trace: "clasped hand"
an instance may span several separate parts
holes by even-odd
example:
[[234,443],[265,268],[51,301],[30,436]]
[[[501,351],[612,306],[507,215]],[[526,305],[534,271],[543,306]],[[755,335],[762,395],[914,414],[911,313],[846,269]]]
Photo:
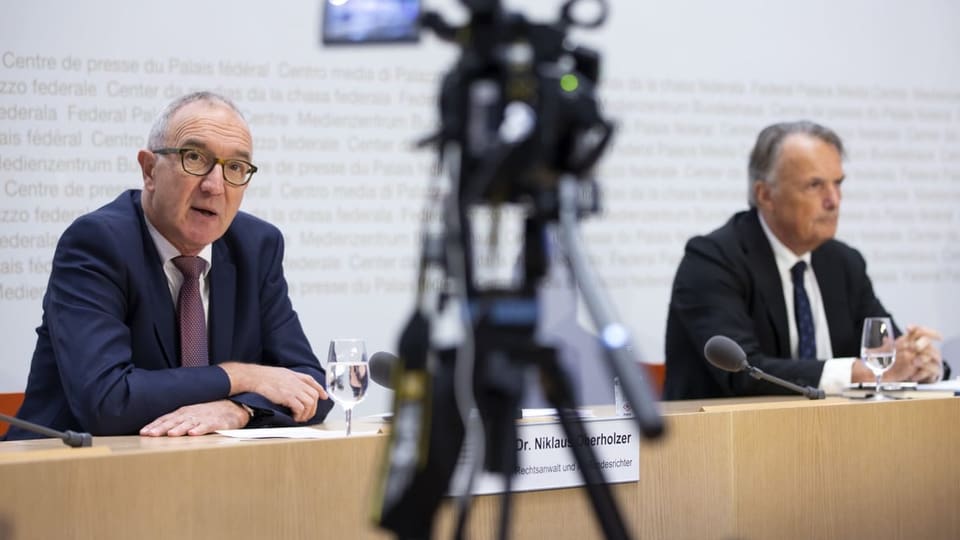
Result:
[[231,379],[231,395],[242,392],[252,392],[260,395],[272,402],[290,409],[291,415],[296,422],[306,422],[315,416],[319,400],[324,400],[328,398],[326,391],[312,376],[285,368],[246,364],[229,363],[223,365]]
[[898,337],[896,341],[896,360],[893,367],[886,373],[890,376],[884,379],[900,381],[913,381],[921,383],[930,383],[939,381],[943,374],[943,369],[941,353],[934,345],[934,341],[942,340],[942,336],[936,330],[914,325],[908,325],[906,333]]

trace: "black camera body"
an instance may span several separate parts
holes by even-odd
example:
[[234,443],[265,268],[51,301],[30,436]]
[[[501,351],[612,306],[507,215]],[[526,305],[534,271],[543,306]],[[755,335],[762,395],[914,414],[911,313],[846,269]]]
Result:
[[460,204],[534,203],[539,208],[542,201],[550,201],[560,175],[568,174],[583,179],[599,159],[613,132],[613,125],[602,117],[596,93],[600,69],[599,53],[584,47],[569,47],[567,34],[569,27],[580,25],[569,16],[575,0],[566,3],[557,22],[551,24],[533,23],[520,14],[503,12],[497,1],[463,0],[472,9],[470,24],[453,30],[434,14],[426,14],[421,22],[440,36],[458,43],[463,51],[460,59],[443,79],[440,97],[440,131],[433,139],[442,151],[446,142],[456,142],[462,150],[459,171]]

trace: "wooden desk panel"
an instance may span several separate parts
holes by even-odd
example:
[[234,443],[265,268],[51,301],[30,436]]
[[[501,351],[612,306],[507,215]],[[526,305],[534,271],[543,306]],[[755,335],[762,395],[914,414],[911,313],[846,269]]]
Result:
[[641,450],[639,529],[645,532],[644,537],[669,539],[736,538],[753,539],[866,538],[901,539],[960,538],[960,522],[955,511],[960,495],[960,400],[953,398],[870,403],[831,399],[820,402],[798,401],[776,403],[739,401],[724,405],[710,404],[703,413],[681,412],[667,416],[671,433],[663,444],[645,444]]
[[[960,499],[960,400],[950,398],[870,404],[835,400],[817,403],[788,399],[664,403],[670,433],[664,441],[641,444],[641,482],[614,486],[613,490],[632,529],[642,538],[684,539],[769,538],[960,538],[960,520],[954,510]],[[382,436],[302,441],[232,441],[215,435],[197,438],[149,439],[134,437],[95,438],[95,448],[75,451],[61,447],[58,440],[0,443],[0,539],[67,538],[125,539],[178,538],[389,538],[369,523],[370,494],[386,439]],[[601,536],[583,489],[567,489],[514,495],[513,538],[596,538]],[[476,539],[494,536],[499,500],[491,496],[477,499],[470,527]],[[449,537],[452,514],[445,506],[437,523],[438,537]]]
[[730,533],[736,530],[733,509],[732,441],[728,426],[729,420],[713,414],[694,413],[667,416],[668,431],[664,440],[644,443],[641,448],[639,494],[639,530],[644,531],[643,538],[681,538],[702,539],[731,537]]

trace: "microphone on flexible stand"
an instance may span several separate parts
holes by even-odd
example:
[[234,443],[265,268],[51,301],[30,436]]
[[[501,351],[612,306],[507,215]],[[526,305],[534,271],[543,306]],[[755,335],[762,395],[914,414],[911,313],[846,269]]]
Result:
[[734,341],[726,336],[717,335],[710,338],[705,345],[704,354],[707,360],[717,368],[730,372],[748,371],[749,375],[758,380],[764,380],[804,395],[809,399],[825,399],[825,392],[821,389],[809,386],[803,387],[775,376],[770,375],[751,365],[747,362],[746,355],[742,348]]
[[368,361],[371,379],[381,386],[391,390],[395,390],[395,383],[393,380],[393,375],[395,368],[399,361],[397,356],[388,352],[379,351],[371,355]]
[[55,430],[30,422],[2,414],[0,414],[0,420],[8,423],[21,429],[53,438],[59,438],[67,445],[73,447],[88,447],[92,446],[92,436],[88,433],[80,433],[69,430],[63,432]]

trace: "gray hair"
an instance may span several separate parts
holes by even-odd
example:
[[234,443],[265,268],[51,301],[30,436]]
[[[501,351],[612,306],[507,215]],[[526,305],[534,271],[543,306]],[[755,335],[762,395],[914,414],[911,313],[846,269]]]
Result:
[[748,169],[748,203],[751,208],[756,207],[756,197],[754,189],[754,184],[761,181],[771,183],[775,181],[773,173],[778,160],[783,141],[789,136],[795,134],[804,134],[821,140],[835,147],[843,158],[845,154],[843,143],[839,136],[831,129],[811,121],[801,120],[792,122],[784,122],[771,125],[761,131],[750,155]]
[[222,95],[208,91],[199,91],[184,95],[170,102],[161,112],[154,121],[148,137],[148,149],[157,149],[164,146],[169,122],[175,113],[188,104],[199,101],[204,101],[210,103],[220,103],[226,105],[235,112],[242,118],[244,118],[243,114],[230,99]]

